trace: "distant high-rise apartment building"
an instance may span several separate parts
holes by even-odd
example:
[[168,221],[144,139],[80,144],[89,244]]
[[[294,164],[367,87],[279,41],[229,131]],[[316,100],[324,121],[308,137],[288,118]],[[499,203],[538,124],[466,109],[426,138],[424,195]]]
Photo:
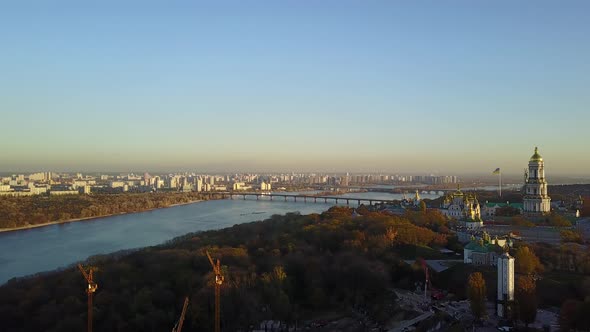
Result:
[[341,185],[344,186],[349,186],[349,179],[350,181],[349,173],[345,173],[347,174],[345,175],[341,178]]
[[49,172],[41,172],[37,173],[34,173],[29,175],[28,177],[29,181],[49,181],[51,177],[50,176],[51,173]]
[[83,194],[90,194],[91,192],[91,186],[86,185],[86,186],[83,187]]

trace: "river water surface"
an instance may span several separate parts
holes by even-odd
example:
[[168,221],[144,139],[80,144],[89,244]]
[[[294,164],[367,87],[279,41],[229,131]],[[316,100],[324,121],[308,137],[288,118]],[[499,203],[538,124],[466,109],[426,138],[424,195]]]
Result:
[[[278,197],[271,202],[267,196],[258,201],[254,198],[243,199],[208,201],[138,213],[101,218],[11,232],[0,233],[0,285],[14,277],[19,277],[68,266],[76,262],[84,260],[93,255],[109,253],[122,250],[156,245],[181,235],[191,232],[224,228],[243,223],[265,219],[275,214],[284,214],[288,212],[299,212],[303,214],[318,213],[326,210],[335,204],[320,202],[315,203],[290,200],[286,202]],[[403,198],[401,194],[378,193],[348,193],[344,197],[391,200]],[[437,196],[425,194],[422,198],[434,198]],[[357,202],[351,202],[351,206],[355,206]]]

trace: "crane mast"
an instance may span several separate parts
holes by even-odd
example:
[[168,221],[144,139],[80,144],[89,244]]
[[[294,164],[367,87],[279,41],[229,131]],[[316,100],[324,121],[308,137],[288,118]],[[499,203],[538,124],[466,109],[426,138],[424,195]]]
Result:
[[220,289],[225,277],[221,274],[220,262],[219,258],[215,263],[211,257],[208,251],[206,253],[214,272],[215,276],[215,319],[214,324],[215,322],[215,327],[214,332],[220,332]]
[[87,282],[87,286],[86,291],[88,298],[88,302],[87,325],[87,331],[92,332],[92,314],[93,298],[93,294],[97,291],[98,285],[94,282],[93,277],[93,269],[94,268],[90,267],[87,273],[80,263],[78,267]]
[[189,303],[189,299],[190,298],[186,297],[185,298],[182,311],[179,319],[177,323],[173,329],[172,332],[181,332],[186,313],[187,308]]
[[424,259],[421,259],[421,264],[425,275],[424,292],[424,300],[427,301],[427,293],[428,287],[430,284],[429,272],[428,267]]

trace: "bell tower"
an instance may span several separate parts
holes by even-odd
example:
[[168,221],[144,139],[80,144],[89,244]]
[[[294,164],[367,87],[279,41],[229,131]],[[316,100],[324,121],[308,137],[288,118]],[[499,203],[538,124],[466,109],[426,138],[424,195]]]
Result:
[[528,170],[525,170],[525,183],[523,193],[524,194],[523,203],[524,212],[529,213],[546,213],[550,212],[550,198],[547,193],[547,182],[545,177],[543,157],[538,153],[538,149],[536,146],[534,153],[530,159],[528,165]]

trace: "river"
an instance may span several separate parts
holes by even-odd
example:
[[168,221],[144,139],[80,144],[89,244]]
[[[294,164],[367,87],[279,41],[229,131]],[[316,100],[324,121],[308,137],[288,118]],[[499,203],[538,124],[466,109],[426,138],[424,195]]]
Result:
[[[288,212],[299,212],[303,214],[318,213],[326,210],[335,204],[329,203],[305,203],[300,200],[296,202],[277,199],[271,202],[267,196],[258,201],[254,198],[243,199],[207,201],[138,213],[107,217],[11,232],[0,233],[0,285],[12,278],[65,267],[94,255],[110,253],[122,250],[156,245],[181,235],[191,232],[224,228],[237,224],[265,219],[275,214],[284,214]],[[368,192],[347,194],[340,197],[352,197],[389,200],[402,198],[402,194],[378,193]],[[425,194],[422,198],[434,198],[438,196]]]

